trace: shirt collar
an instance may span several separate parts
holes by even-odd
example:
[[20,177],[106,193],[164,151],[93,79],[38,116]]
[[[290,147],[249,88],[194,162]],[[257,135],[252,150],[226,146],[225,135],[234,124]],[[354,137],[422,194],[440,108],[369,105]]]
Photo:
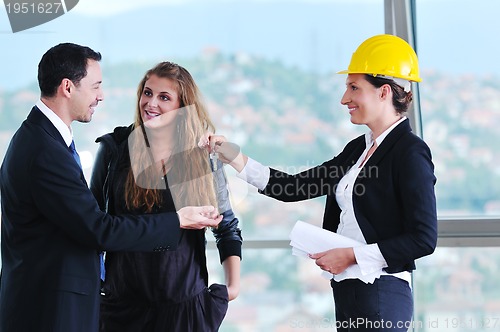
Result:
[[[381,146],[380,145],[387,135],[398,125],[402,122],[408,118],[404,115],[403,117],[392,125],[387,129],[380,135],[375,139],[377,146]],[[373,143],[373,134],[371,131],[365,134],[366,147],[367,146],[368,147],[372,145]]]
[[56,128],[59,132],[64,140],[67,146],[69,147],[73,139],[71,127],[69,127],[60,119],[58,115],[54,113],[51,109],[42,102],[40,99],[36,104],[36,106],[49,120]]

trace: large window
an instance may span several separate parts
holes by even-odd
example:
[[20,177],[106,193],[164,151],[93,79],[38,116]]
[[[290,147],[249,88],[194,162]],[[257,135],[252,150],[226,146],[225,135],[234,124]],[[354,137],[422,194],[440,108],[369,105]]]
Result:
[[[337,154],[348,141],[367,130],[351,124],[346,108],[340,104],[346,76],[334,74],[346,67],[356,46],[369,36],[386,32],[388,22],[406,18],[405,12],[388,16],[387,6],[398,1],[380,0],[169,0],[114,1],[80,0],[79,4],[65,15],[38,27],[19,33],[11,33],[6,12],[0,10],[0,154],[2,158],[12,135],[39,97],[36,78],[38,60],[47,49],[61,42],[73,42],[89,46],[102,53],[105,101],[101,103],[91,124],[74,124],[75,137],[87,178],[91,176],[96,137],[132,122],[137,84],[146,70],[160,61],[169,60],[181,64],[192,73],[203,93],[219,132],[241,146],[246,153],[263,163],[292,172],[318,164]],[[480,219],[500,215],[500,159],[496,146],[500,138],[496,125],[500,120],[500,67],[495,63],[498,53],[495,35],[500,29],[500,21],[494,16],[499,12],[500,2],[493,0],[474,2],[463,0],[400,0],[415,5],[415,37],[423,81],[419,86],[423,137],[431,148],[438,178],[436,189],[441,227],[447,233],[435,254],[420,261],[414,279],[416,306],[415,315],[417,331],[487,331],[499,329],[495,314],[500,297],[494,289],[494,277],[500,256],[497,248],[475,248],[488,235],[488,245],[495,245],[499,235],[495,221]],[[287,204],[264,197],[234,177],[234,172],[228,169],[234,209],[240,221],[244,239],[241,295],[231,304],[221,331],[333,331],[333,299],[330,286],[312,261],[292,256],[287,239],[292,226],[298,219],[317,225],[321,224],[325,199]],[[211,282],[224,282],[218,257],[211,242],[208,254]],[[496,329],[478,328],[478,323],[496,324]],[[474,222],[462,219],[475,216]],[[455,218],[451,224],[445,218]]]
[[482,215],[500,215],[500,175],[498,145],[500,134],[497,128],[500,118],[500,67],[495,65],[499,46],[493,42],[500,27],[500,23],[495,14],[500,7],[497,1],[488,0],[472,3],[468,1],[417,1],[417,34],[418,52],[422,68],[421,103],[424,137],[432,149],[438,181],[436,187],[440,217]]
[[417,271],[414,275],[415,313],[415,330],[428,332],[453,331],[461,332],[470,331],[481,332],[498,331],[500,327],[499,305],[500,301],[500,291],[497,285],[500,259],[500,251],[498,247],[477,247],[455,248],[440,247],[433,255],[420,260]]
[[[125,1],[82,0],[71,12],[39,27],[24,32],[0,34],[2,49],[0,84],[0,144],[3,154],[12,135],[37,99],[36,66],[42,54],[54,44],[69,41],[89,46],[102,53],[105,99],[98,108],[91,124],[74,124],[75,137],[87,178],[91,176],[91,167],[96,149],[95,138],[110,131],[116,126],[130,125],[133,115],[136,88],[145,71],[161,60],[177,61],[191,72],[203,92],[218,131],[243,147],[244,151],[259,161],[293,172],[327,160],[337,153],[349,140],[366,130],[350,124],[347,109],[339,103],[344,89],[345,76],[334,74],[346,68],[352,53],[359,43],[371,35],[384,32],[383,0],[361,1],[228,1],[220,0],[200,1]],[[323,200],[294,204],[285,204],[263,197],[234,178],[228,169],[233,197],[233,205],[240,220],[244,239],[250,242],[243,252],[242,287],[240,297],[232,303],[221,331],[283,331],[310,328],[331,330],[333,322],[333,299],[329,283],[312,261],[292,256],[286,240],[297,218],[320,226],[323,212]],[[216,252],[208,250],[211,282],[222,282],[221,269]],[[6,15],[1,21],[0,30],[9,31]]]
[[416,307],[415,315],[417,331],[495,331],[500,327],[497,305],[500,297],[495,285],[496,268],[500,259],[499,242],[500,189],[495,184],[499,182],[498,149],[496,143],[500,136],[495,126],[499,119],[500,109],[500,68],[494,65],[496,44],[492,43],[500,26],[494,14],[499,7],[498,2],[487,0],[472,4],[468,1],[434,1],[416,0],[417,47],[424,81],[420,85],[423,137],[432,148],[438,181],[436,187],[440,223],[440,239],[435,254],[420,260],[414,278]]

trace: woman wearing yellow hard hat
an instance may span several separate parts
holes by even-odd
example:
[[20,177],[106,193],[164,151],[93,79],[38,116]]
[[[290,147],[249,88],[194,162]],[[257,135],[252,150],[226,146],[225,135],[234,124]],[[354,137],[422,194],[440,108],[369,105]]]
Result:
[[412,100],[411,82],[420,82],[417,56],[408,43],[399,37],[388,35],[378,35],[365,40],[353,54],[348,69],[338,73],[347,74],[346,90],[340,103],[348,108],[352,124],[367,125],[369,132],[350,141],[340,153],[332,159],[298,174],[292,175],[267,167],[230,148],[223,136],[206,135],[199,143],[219,153],[219,157],[234,167],[242,178],[259,188],[261,193],[282,201],[298,201],[327,195],[323,224],[323,228],[358,241],[360,245],[309,254],[320,268],[333,274],[331,281],[334,295],[337,331],[407,331],[412,319],[413,301],[410,285],[411,273],[415,268],[415,260],[434,251],[437,240],[437,219],[434,186],[436,181],[430,150],[424,141],[412,133],[409,122],[405,115]]

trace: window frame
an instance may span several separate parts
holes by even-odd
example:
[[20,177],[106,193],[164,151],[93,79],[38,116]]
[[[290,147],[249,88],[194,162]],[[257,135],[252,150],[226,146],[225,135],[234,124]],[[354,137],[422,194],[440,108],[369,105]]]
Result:
[[[448,218],[438,218],[438,246],[445,247],[500,247],[500,217],[486,217]],[[385,33],[396,35],[404,39],[418,52],[416,30],[416,0],[384,0],[384,9]],[[419,136],[423,138],[422,123],[420,108],[420,97],[418,87],[418,83],[413,83],[412,89],[414,96],[412,106],[407,115],[410,120],[413,131]],[[251,240],[244,240],[243,247],[246,249],[260,249],[289,248],[289,240],[284,239],[268,240]],[[209,240],[208,249],[216,249],[215,244],[213,240]]]

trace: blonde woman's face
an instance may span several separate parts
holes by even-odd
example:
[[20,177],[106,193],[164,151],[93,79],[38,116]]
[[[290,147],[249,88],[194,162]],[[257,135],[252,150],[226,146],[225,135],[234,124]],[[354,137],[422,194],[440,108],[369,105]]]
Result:
[[165,78],[161,78],[155,75],[151,75],[149,79],[145,83],[139,102],[141,117],[146,126],[150,127],[154,127],[159,125],[164,126],[174,123],[180,104],[177,88],[177,84],[172,80]]

